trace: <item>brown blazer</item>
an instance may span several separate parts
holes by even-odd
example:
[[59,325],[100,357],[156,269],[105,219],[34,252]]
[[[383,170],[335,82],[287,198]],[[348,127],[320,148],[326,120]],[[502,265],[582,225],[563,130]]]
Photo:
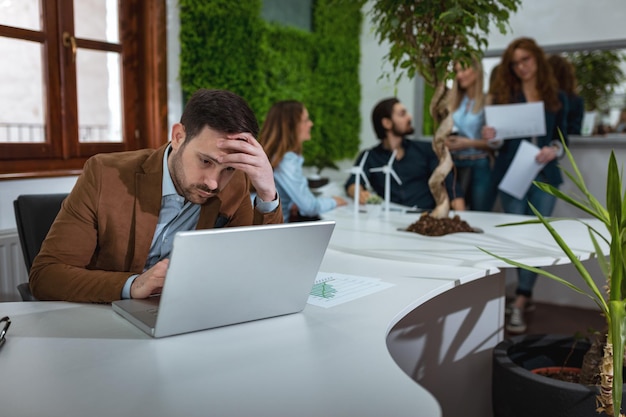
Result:
[[[107,303],[121,298],[121,291],[129,276],[143,272],[159,216],[161,204],[164,145],[157,150],[149,149],[129,152],[102,154],[90,158],[71,193],[63,203],[60,211],[31,268],[29,280],[32,294],[40,300],[59,300]],[[277,223],[283,223],[281,206],[271,213],[264,214],[253,209],[249,193],[250,181],[243,172],[237,170],[228,185],[215,197],[208,200],[201,208],[197,229],[207,229],[215,227],[219,217],[218,227],[225,227]]]

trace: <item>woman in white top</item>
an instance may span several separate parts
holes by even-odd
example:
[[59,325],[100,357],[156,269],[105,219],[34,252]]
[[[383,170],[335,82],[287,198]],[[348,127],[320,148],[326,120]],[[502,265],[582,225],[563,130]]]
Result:
[[320,214],[346,204],[346,200],[340,197],[316,197],[309,188],[307,180],[302,171],[304,160],[302,153],[303,143],[311,139],[311,129],[314,123],[310,120],[308,111],[302,103],[294,100],[276,102],[269,111],[261,130],[259,140],[269,158],[274,170],[274,177],[283,208],[283,214],[285,222],[314,218]]

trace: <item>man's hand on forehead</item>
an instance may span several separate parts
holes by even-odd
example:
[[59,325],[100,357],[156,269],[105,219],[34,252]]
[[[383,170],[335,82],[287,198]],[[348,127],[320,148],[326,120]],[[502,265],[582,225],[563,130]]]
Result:
[[226,154],[219,157],[217,161],[243,171],[248,175],[259,196],[265,201],[270,201],[274,199],[276,192],[273,177],[273,170],[266,154],[263,148],[251,133],[226,134],[225,139],[219,140],[217,144],[220,149],[224,150]]

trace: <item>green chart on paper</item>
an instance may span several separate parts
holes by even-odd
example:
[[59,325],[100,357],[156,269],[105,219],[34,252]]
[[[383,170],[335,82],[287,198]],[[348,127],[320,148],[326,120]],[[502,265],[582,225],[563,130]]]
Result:
[[335,297],[337,290],[331,285],[327,282],[315,283],[310,293],[313,296],[319,297],[325,299],[329,299]]
[[380,280],[381,279],[333,273],[329,273],[319,272],[310,292],[307,303],[320,307],[325,308],[333,307],[346,302],[380,291],[394,285]]

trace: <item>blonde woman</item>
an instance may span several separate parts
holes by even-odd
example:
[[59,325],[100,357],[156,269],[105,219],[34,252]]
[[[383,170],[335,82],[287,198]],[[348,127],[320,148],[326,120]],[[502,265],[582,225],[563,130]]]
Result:
[[274,170],[274,178],[283,209],[284,222],[315,219],[322,213],[347,204],[346,200],[340,197],[317,197],[310,191],[307,180],[302,171],[304,160],[302,153],[303,143],[311,139],[311,129],[314,123],[310,120],[308,111],[302,102],[292,100],[278,101],[272,106],[267,115],[260,133],[259,141],[263,147],[269,159]]
[[466,204],[471,210],[486,211],[491,211],[496,195],[496,190],[491,187],[491,150],[486,141],[481,136],[481,130],[485,123],[484,109],[483,74],[482,65],[479,60],[473,60],[471,66],[465,65],[459,62],[455,64],[455,78],[450,96],[450,110],[453,116],[454,124],[453,133],[446,139],[446,144],[452,155],[459,181],[463,188]]

